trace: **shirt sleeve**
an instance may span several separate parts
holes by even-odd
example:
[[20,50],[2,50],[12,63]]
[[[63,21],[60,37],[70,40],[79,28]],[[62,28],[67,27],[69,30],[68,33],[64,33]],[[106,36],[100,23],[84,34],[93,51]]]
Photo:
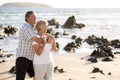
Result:
[[25,28],[24,32],[26,37],[28,40],[32,39],[32,37],[36,36],[36,34],[33,29],[29,28]]
[[[35,40],[34,42],[33,40],[32,45],[39,44],[39,42],[38,44]],[[40,38],[39,34],[38,36],[37,34],[36,37]]]

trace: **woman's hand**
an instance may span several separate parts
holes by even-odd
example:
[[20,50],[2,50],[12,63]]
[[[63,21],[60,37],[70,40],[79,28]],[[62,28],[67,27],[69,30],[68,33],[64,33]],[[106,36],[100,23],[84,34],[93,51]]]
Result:
[[43,36],[43,38],[41,38],[41,44],[39,45],[44,46],[46,44],[46,40]]
[[46,37],[48,38],[46,39],[47,41],[47,43],[52,43],[54,39],[53,36],[50,35]]

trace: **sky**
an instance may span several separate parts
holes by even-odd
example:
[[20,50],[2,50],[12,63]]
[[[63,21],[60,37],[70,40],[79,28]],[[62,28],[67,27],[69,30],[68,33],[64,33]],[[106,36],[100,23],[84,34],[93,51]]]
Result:
[[0,0],[0,5],[5,4],[3,3],[14,2],[26,2],[39,3],[46,4],[51,6],[55,8],[120,8],[120,5],[119,0]]

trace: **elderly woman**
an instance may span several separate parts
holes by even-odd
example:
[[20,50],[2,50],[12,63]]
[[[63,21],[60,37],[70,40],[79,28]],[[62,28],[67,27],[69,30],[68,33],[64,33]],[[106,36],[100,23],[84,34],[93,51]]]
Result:
[[43,20],[41,20],[37,22],[36,27],[38,33],[38,37],[41,38],[42,42],[41,44],[38,43],[34,41],[33,43],[33,47],[36,53],[35,53],[33,62],[34,66],[35,74],[35,80],[52,80],[53,72],[53,58],[51,52],[52,51],[56,51],[56,45],[54,37],[47,33],[46,34],[47,26],[47,22]]

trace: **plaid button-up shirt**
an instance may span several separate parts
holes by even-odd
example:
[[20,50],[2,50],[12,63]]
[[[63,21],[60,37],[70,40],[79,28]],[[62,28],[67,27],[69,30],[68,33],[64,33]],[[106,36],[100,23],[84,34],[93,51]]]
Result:
[[34,50],[32,46],[32,41],[33,43],[32,38],[32,37],[37,35],[36,34],[34,31],[34,28],[30,25],[27,23],[26,23],[20,28],[19,35],[19,43],[16,54],[17,59],[19,57],[25,57],[29,59],[29,60],[33,60],[35,51]]

